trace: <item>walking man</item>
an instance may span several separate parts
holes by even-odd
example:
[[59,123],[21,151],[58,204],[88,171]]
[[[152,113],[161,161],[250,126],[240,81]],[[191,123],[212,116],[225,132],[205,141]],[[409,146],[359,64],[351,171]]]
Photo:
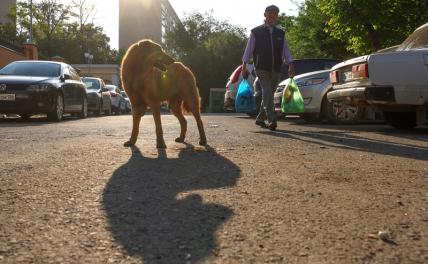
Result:
[[[255,123],[260,126],[274,131],[277,126],[277,118],[274,110],[273,95],[279,80],[282,63],[285,63],[289,65],[288,73],[290,78],[294,76],[294,66],[292,62],[292,58],[285,35],[284,31],[276,26],[278,19],[279,8],[275,5],[271,5],[266,8],[264,13],[265,23],[252,29],[248,41],[243,57],[243,74],[248,74],[246,64],[253,58],[256,74],[259,79],[262,90],[262,100],[259,113]],[[266,124],[265,119],[268,123]]]

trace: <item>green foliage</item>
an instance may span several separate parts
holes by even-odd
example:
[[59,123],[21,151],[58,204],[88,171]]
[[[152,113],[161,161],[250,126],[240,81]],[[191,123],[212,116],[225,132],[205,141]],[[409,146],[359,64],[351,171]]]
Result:
[[203,14],[195,12],[183,19],[182,23],[183,27],[178,27],[175,31],[168,33],[165,37],[165,47],[166,51],[185,64],[192,70],[196,77],[201,94],[203,104],[207,105],[209,97],[209,88],[213,88],[224,87],[227,79],[233,70],[241,63],[242,57],[246,42],[246,36],[244,28],[233,26],[226,22],[222,22],[215,19],[210,12]]
[[399,44],[415,29],[428,21],[428,0],[378,0],[374,1],[370,0],[314,0],[320,11],[328,18],[325,30],[329,35],[336,39],[344,41],[347,45],[347,49],[357,54],[366,54],[380,49]]
[[[89,52],[94,55],[93,63],[116,63],[118,55],[117,50],[111,50],[109,44],[109,38],[104,33],[102,28],[91,23],[79,23],[70,21],[71,16],[76,16],[72,11],[70,6],[62,4],[56,0],[45,0],[33,4],[33,40],[38,45],[40,54],[46,57],[61,56],[69,63],[75,64],[82,63],[86,63],[84,53]],[[30,23],[30,6],[27,1],[21,1],[9,12],[9,16],[16,20],[16,31],[14,23],[9,23],[4,25],[0,25],[0,32],[2,37],[11,42],[22,43],[29,39]]]
[[325,30],[325,25],[328,20],[327,16],[322,14],[316,4],[316,0],[307,0],[304,4],[299,7],[299,12],[297,17],[281,15],[279,19],[279,24],[287,30],[287,37],[290,49],[294,59],[315,58],[321,58],[344,59],[356,55],[346,49],[346,42],[339,39],[332,38]]

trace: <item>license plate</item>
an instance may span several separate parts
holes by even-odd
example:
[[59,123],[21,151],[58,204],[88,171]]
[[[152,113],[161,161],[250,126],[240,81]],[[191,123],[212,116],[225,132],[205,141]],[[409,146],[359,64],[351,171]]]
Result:
[[0,101],[15,101],[15,94],[0,94]]

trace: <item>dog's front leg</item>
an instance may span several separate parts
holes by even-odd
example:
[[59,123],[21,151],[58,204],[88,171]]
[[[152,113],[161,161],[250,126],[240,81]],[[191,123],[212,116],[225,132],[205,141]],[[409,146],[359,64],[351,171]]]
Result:
[[139,127],[142,115],[138,113],[134,114],[133,112],[133,123],[131,136],[129,140],[124,143],[124,146],[127,147],[134,146],[137,140],[139,132]]
[[163,133],[161,121],[160,110],[160,106],[158,105],[156,106],[151,106],[152,111],[154,120],[155,121],[156,133],[157,142],[156,147],[159,148],[167,148],[163,137]]

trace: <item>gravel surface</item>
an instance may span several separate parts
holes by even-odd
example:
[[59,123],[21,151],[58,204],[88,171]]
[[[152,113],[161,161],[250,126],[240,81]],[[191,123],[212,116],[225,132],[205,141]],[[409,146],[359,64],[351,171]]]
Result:
[[317,125],[294,119],[279,122],[278,130],[274,132],[254,126],[254,120],[241,115],[203,115],[209,147],[199,147],[195,120],[188,115],[188,133],[185,145],[173,142],[179,133],[179,122],[171,115],[162,116],[165,139],[168,149],[156,150],[154,123],[150,114],[142,119],[139,139],[135,148],[126,148],[121,145],[130,136],[131,116],[92,117],[82,120],[70,118],[60,123],[49,123],[43,118],[34,118],[29,122],[12,119],[0,119],[0,181],[0,263],[428,263],[428,127],[407,131],[398,131],[381,124],[363,124],[351,126]]

